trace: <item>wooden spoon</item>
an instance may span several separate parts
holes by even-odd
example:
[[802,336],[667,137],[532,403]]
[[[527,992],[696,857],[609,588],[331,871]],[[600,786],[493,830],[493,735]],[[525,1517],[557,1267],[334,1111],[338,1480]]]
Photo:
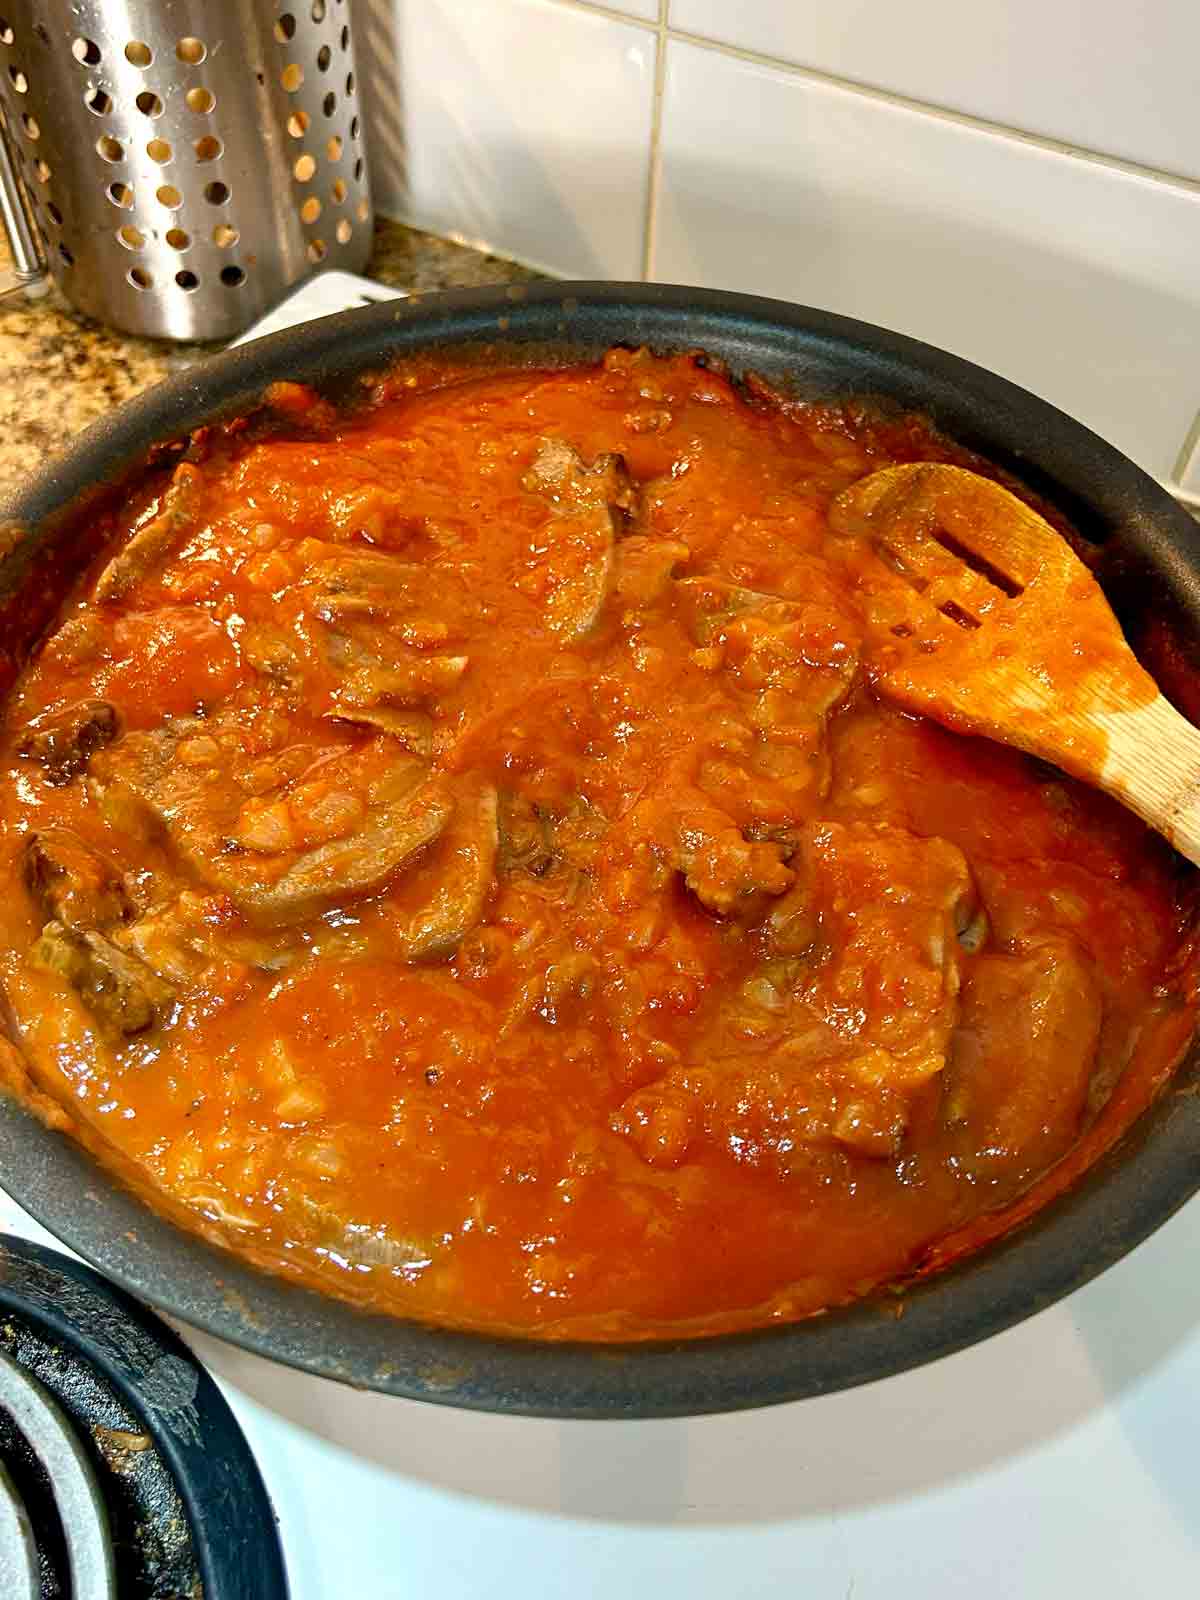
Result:
[[945,464],[913,463],[883,469],[854,484],[834,500],[829,519],[850,567],[867,621],[866,660],[880,691],[902,706],[952,727],[1018,747],[1115,796],[1194,862],[1200,862],[1200,732],[1174,710],[1133,655],[1096,581],[1063,538],[1043,518],[1003,487],[964,469]]

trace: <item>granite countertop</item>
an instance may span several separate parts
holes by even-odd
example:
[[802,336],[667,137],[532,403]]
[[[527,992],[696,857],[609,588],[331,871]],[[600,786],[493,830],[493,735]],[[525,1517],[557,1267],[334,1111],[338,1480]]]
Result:
[[[65,447],[75,434],[127,399],[183,367],[201,360],[219,346],[169,343],[139,338],[109,329],[77,313],[53,285],[42,299],[30,300],[17,296],[0,304],[0,492]],[[385,219],[379,219],[368,275],[383,283],[407,289],[427,291],[531,280],[540,275],[513,263]]]

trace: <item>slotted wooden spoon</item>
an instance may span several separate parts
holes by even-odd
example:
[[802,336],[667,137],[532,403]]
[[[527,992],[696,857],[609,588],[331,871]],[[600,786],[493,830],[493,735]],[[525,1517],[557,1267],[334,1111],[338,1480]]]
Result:
[[1114,796],[1162,834],[1185,856],[1200,864],[1200,732],[1175,711],[1134,657],[1098,584],[1061,535],[1027,505],[996,483],[950,464],[914,463],[883,469],[855,483],[833,502],[830,521],[853,572],[868,621],[867,658],[880,692],[901,705],[964,732],[982,735],[1036,755]]

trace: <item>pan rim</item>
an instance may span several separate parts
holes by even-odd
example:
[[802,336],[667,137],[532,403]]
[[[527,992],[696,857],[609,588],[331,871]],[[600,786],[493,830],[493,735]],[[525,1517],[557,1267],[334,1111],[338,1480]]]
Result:
[[[1134,1249],[1200,1187],[1200,1053],[1194,1046],[1164,1091],[1118,1145],[1028,1223],[976,1254],[895,1296],[889,1292],[807,1320],[714,1337],[609,1345],[506,1338],[415,1323],[370,1312],[258,1270],[159,1216],[66,1137],[48,1130],[14,1099],[0,1099],[0,1185],[52,1233],[128,1291],[170,1315],[270,1359],[362,1388],[469,1409],[548,1417],[667,1417],[733,1410],[829,1393],[907,1370],[988,1338],[1062,1298]],[[0,503],[0,523],[50,531],[97,488],[135,468],[152,446],[177,439],[204,421],[246,410],[276,378],[330,384],[412,350],[478,343],[593,349],[615,342],[710,350],[734,368],[790,372],[808,391],[879,393],[926,412],[948,434],[1019,475],[1103,535],[1118,533],[1200,624],[1200,529],[1155,481],[1089,430],[1043,400],[960,358],[887,330],[785,302],[675,285],[554,282],[451,292],[362,307],[222,353],[146,392],[87,430],[67,451]]]

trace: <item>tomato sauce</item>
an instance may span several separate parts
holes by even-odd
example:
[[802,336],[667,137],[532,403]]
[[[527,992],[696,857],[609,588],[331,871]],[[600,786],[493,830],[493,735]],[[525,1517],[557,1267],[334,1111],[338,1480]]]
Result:
[[140,493],[11,693],[0,761],[0,847],[14,890],[0,909],[0,965],[31,1096],[169,1212],[272,1271],[403,1316],[546,1337],[643,1338],[799,1318],[900,1278],[1006,1226],[1044,1187],[1110,1142],[1164,1080],[1192,1025],[1179,960],[1191,890],[1168,846],[1111,802],[1021,754],[955,733],[889,705],[871,666],[872,552],[831,534],[828,507],[842,489],[895,460],[955,455],[928,430],[737,388],[703,360],[616,350],[594,367],[486,372],[424,362],[390,372],[348,413],[285,385],[250,422],[206,434],[163,482]]

